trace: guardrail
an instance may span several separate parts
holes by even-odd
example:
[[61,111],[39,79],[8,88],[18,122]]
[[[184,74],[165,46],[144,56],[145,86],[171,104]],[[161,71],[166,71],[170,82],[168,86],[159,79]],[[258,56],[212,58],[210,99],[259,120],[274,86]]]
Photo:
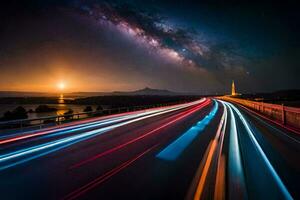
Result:
[[251,109],[266,116],[267,117],[280,123],[287,126],[295,128],[299,130],[300,130],[300,108],[289,107],[287,106],[275,104],[266,103],[262,102],[258,102],[242,99],[226,96],[218,98],[223,99],[228,101],[235,102]]
[[174,105],[180,103],[184,103],[182,102],[171,102],[173,103],[168,103],[149,105],[144,106],[122,107],[109,109],[105,109],[97,111],[88,112],[76,113],[72,114],[60,115],[46,117],[27,119],[16,120],[6,121],[0,121],[0,132],[8,130],[11,131],[15,130],[32,129],[40,129],[47,126],[56,125],[76,120],[82,119],[99,116],[103,116],[107,115],[120,113],[125,112],[134,111],[152,108],[166,106]]

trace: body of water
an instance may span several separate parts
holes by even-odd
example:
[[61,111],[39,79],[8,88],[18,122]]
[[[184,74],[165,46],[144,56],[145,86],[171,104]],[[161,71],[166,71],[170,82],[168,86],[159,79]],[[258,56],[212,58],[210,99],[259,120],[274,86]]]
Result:
[[[48,105],[50,107],[56,108],[57,110],[58,111],[50,112],[38,113],[32,112],[34,113],[28,113],[28,117],[32,119],[33,118],[47,117],[49,116],[62,115],[70,109],[71,109],[75,112],[73,113],[80,113],[89,105],[82,105],[68,104],[64,104],[58,103],[60,104],[45,104]],[[21,105],[23,104],[18,105],[14,104],[0,104],[0,117],[2,117],[5,112],[14,110],[16,107],[20,106],[24,107],[27,111],[31,109],[34,111],[40,104],[27,104]],[[97,107],[97,105],[91,105],[91,106],[94,112],[95,111]]]

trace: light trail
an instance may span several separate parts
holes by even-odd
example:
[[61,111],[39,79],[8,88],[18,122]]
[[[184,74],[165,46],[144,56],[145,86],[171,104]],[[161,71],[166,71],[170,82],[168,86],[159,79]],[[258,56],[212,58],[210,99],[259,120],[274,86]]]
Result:
[[227,120],[228,120],[227,116],[228,116],[227,108],[223,102],[221,102],[223,106],[224,110],[221,121],[220,123],[224,123],[220,134],[219,145],[219,150],[217,156],[217,167],[215,184],[214,199],[215,200],[220,200],[225,199],[225,190],[226,192],[225,184],[226,166],[226,162],[225,155],[222,154],[224,142],[225,133],[227,125]]
[[52,130],[47,131],[43,131],[35,133],[23,135],[6,139],[0,140],[0,145],[18,141],[30,138],[39,136],[48,135],[52,133],[57,133],[52,135],[54,136],[69,133],[75,132],[81,130],[85,130],[91,128],[116,122],[128,119],[132,117],[138,117],[138,114],[134,116],[127,116],[119,117],[111,119],[107,119],[102,121],[91,122],[78,125],[61,128],[57,128]]
[[[76,131],[89,129],[91,128],[109,124],[129,119],[146,115],[163,111],[170,109],[184,107],[190,106],[195,104],[195,102],[191,102],[193,103],[182,104],[174,106],[163,108],[147,110],[146,112],[139,113],[135,114],[135,113],[125,116],[116,117],[112,119],[106,119],[102,121],[90,122],[88,123],[71,126],[44,131],[13,137],[7,138],[0,140],[0,145],[9,143],[21,140],[39,136],[51,134],[52,133],[56,133],[58,134],[53,134],[53,136],[76,132]],[[205,98],[198,101],[196,101],[196,103],[200,103],[204,101],[206,99]]]
[[[279,122],[263,115],[258,112],[256,112],[240,104],[238,105],[254,115],[255,118],[260,119],[256,116],[258,116],[266,121],[260,120],[264,122],[267,126],[271,127],[276,130],[282,133],[288,137],[294,140],[296,140],[295,139],[291,137],[287,134],[280,130],[274,127],[267,123],[267,122],[271,122],[271,124],[276,124],[278,126],[291,132],[298,135],[300,134],[300,130],[298,130],[292,127],[285,125],[281,122]],[[298,143],[300,142],[298,141],[297,141]]]
[[[273,123],[287,130],[292,132],[293,133],[300,134],[300,132],[298,131],[285,126],[278,122],[270,119],[269,118],[262,115],[257,112],[251,110],[244,106],[240,105],[238,105],[247,111],[253,114],[252,116],[261,122],[265,125],[274,130],[275,130],[274,133],[281,132],[279,133],[285,136],[294,142],[295,142],[299,145],[300,145],[300,141],[291,136],[283,131],[273,126],[268,123],[267,122],[267,121]],[[264,120],[262,120],[263,118]],[[266,121],[264,121],[265,119]]]
[[194,200],[198,200],[200,199],[203,192],[203,191],[207,177],[208,172],[210,168],[213,157],[217,144],[218,143],[214,140],[210,142],[208,154],[205,164],[197,186],[194,198]]
[[225,104],[228,108],[230,112],[231,122],[230,126],[229,147],[228,165],[229,169],[229,184],[230,182],[229,197],[231,198],[238,199],[242,199],[247,197],[247,193],[244,173],[242,165],[241,153],[238,138],[237,128],[236,123],[236,119],[232,110],[230,106],[225,102],[224,101]]
[[53,149],[49,150],[45,152],[40,153],[36,155],[26,158],[13,162],[14,163],[4,165],[0,167],[0,171],[3,170],[7,169],[11,167],[17,166],[18,165],[32,160],[49,154],[57,151],[68,147],[81,141],[83,141],[87,139],[91,138],[94,136],[90,136],[88,137],[65,144],[61,146],[59,146]]
[[194,126],[192,127],[182,135],[169,145],[156,155],[156,157],[165,160],[170,160],[168,161],[176,160],[178,157],[197,136],[201,133],[214,117],[218,109],[218,103],[216,102],[215,101],[214,106],[209,114],[207,115]]
[[[64,145],[61,147],[56,149],[58,150],[67,147],[71,145],[82,141],[99,135],[116,128],[132,123],[146,119],[152,117],[166,113],[167,113],[181,109],[185,107],[189,107],[191,105],[187,105],[183,107],[181,106],[176,108],[168,109],[167,110],[152,114],[144,116],[117,124],[102,128],[86,132],[73,136],[71,136],[51,142],[44,144],[31,147],[9,153],[8,154],[0,155],[0,164],[7,161],[27,155],[28,155],[55,147],[59,146],[60,145]],[[42,152],[41,154],[33,156],[30,158],[26,158],[22,160],[2,166],[1,165],[0,170],[6,169],[8,168],[25,162],[36,158],[53,152],[53,149],[46,152]],[[202,100],[194,102],[193,101],[192,105],[200,103],[200,107],[203,103],[204,104],[209,102],[209,100]],[[196,108],[199,107],[198,105]]]
[[132,164],[146,154],[159,145],[157,144],[153,146],[144,151],[133,158],[125,162],[109,171],[97,178],[83,186],[77,189],[69,194],[62,199],[66,200],[71,200],[75,199],[92,189],[121,171],[127,167]]
[[286,199],[292,200],[293,199],[282,181],[274,168],[268,159],[266,155],[259,144],[254,135],[248,123],[245,119],[243,115],[241,113],[235,106],[230,103],[227,103],[231,108],[235,110],[235,111],[238,115],[247,131],[247,132],[249,135],[251,140],[255,147],[258,151],[265,164],[267,168],[271,174],[278,187]]
[[[210,142],[206,151],[206,157],[204,157],[200,163],[198,170],[199,171],[202,169],[202,172],[198,181],[197,182],[196,190],[193,198],[194,200],[198,200],[201,199],[207,178],[208,174],[214,155],[216,151],[218,142],[220,137],[222,133],[221,133],[226,123],[225,118],[225,106],[224,109],[221,120],[220,120],[216,134],[213,140]],[[201,166],[203,166],[203,170]]]
[[144,138],[156,133],[158,131],[180,120],[206,106],[210,103],[210,100],[209,100],[190,110],[180,114],[174,119],[171,121],[144,134],[140,136],[122,144],[113,148],[103,152],[76,164],[70,167],[70,169],[73,169],[81,166],[97,159],[106,155],[114,152],[124,147],[141,140],[144,139]]
[[[83,126],[90,123],[95,123],[99,122],[103,120],[108,120],[113,118],[122,117],[125,115],[136,114],[144,111],[146,110],[141,110],[143,111],[136,111],[128,112],[117,114],[107,115],[109,116],[94,117],[77,121],[70,122],[68,123],[60,124],[56,126],[54,126],[43,128],[43,132],[49,131],[50,133],[59,129],[68,128],[77,127],[77,125],[81,125]],[[13,134],[8,134],[0,137],[0,141],[4,140],[2,139],[6,139],[13,138],[19,136],[23,136],[27,134],[32,134],[41,132],[41,130],[31,130],[29,131],[21,132]],[[146,109],[149,110],[151,109]]]

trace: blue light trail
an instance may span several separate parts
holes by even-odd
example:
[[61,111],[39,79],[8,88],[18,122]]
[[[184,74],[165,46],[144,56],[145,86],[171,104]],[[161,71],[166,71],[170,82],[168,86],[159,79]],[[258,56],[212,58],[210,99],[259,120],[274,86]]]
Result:
[[230,103],[227,104],[231,107],[231,108],[235,110],[235,111],[238,115],[246,129],[250,137],[252,142],[256,148],[264,162],[266,166],[269,170],[274,180],[277,184],[278,187],[282,193],[284,195],[285,199],[289,199],[289,200],[293,199],[289,192],[285,186],[281,179],[272,165],[268,159],[266,155],[256,139],[248,123],[242,114],[235,106]]
[[178,138],[159,153],[155,156],[158,158],[165,160],[170,160],[168,161],[176,160],[177,158],[196,137],[201,133],[214,117],[218,109],[218,104],[215,100],[214,102],[214,106],[212,110],[205,118],[200,121],[194,126],[192,127],[181,136]]
[[[6,169],[42,156],[61,149],[65,148],[69,146],[88,139],[99,135],[119,127],[145,119],[159,115],[177,110],[197,104],[203,102],[203,98],[202,100],[187,104],[169,108],[161,109],[158,111],[149,111],[141,114],[136,118],[128,117],[129,121],[120,121],[118,123],[90,131],[60,139],[50,142],[34,146],[2,155],[0,155],[0,170]],[[30,157],[24,157],[28,155]]]

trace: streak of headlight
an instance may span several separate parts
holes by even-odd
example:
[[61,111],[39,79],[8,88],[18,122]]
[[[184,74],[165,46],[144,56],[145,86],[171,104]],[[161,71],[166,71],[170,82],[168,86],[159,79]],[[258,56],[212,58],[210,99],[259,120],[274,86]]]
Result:
[[[166,107],[168,108],[164,108],[153,110],[147,111],[143,113],[131,114],[128,116],[124,116],[118,117],[111,119],[102,120],[102,121],[91,122],[83,124],[72,126],[61,128],[46,131],[36,132],[35,132],[31,134],[20,135],[13,137],[8,138],[1,140],[0,139],[0,144],[4,144],[21,140],[34,137],[43,135],[47,135],[54,132],[57,134],[53,134],[49,135],[49,137],[63,134],[70,133],[81,130],[83,130],[95,127],[102,125],[105,125],[133,118],[153,113],[159,112],[163,110],[170,109],[174,108],[172,107]],[[188,105],[193,105],[191,104],[185,104]],[[181,105],[181,106],[185,106],[186,105]],[[176,106],[179,107],[181,107],[180,106]],[[59,131],[64,131],[62,132]]]
[[229,173],[230,187],[231,189],[229,194],[233,197],[239,198],[246,197],[247,194],[246,191],[245,181],[241,158],[237,132],[236,119],[232,110],[225,101],[224,103],[225,103],[229,109],[231,118],[231,122],[229,144]]
[[253,143],[257,149],[263,159],[263,160],[270,172],[271,172],[272,176],[282,192],[286,199],[290,199],[290,200],[294,199],[292,197],[283,183],[279,176],[270,162],[259,144],[250,128],[249,124],[247,122],[244,117],[241,113],[235,106],[230,103],[227,103],[229,106],[233,108],[240,118],[246,129]]
[[209,114],[207,115],[194,126],[192,127],[188,130],[182,135],[169,145],[156,155],[156,157],[165,160],[176,160],[178,157],[186,148],[205,128],[208,125],[215,115],[218,109],[218,103],[216,102],[215,101],[214,106]]
[[[168,109],[168,110],[144,116],[124,122],[95,130],[90,131],[73,136],[71,136],[51,142],[44,144],[35,146],[21,150],[6,154],[0,156],[0,163],[3,162],[27,155],[44,150],[61,145],[71,143],[69,144],[74,144],[87,139],[104,133],[115,128],[123,126],[132,123],[152,117],[173,111],[178,110],[182,108],[182,105],[178,108]],[[24,160],[22,161],[15,162],[15,165],[11,164],[2,166],[0,170],[8,168],[10,166],[14,166],[17,164],[25,162]],[[207,99],[203,99],[192,103],[192,105],[204,102]],[[33,159],[37,157],[35,155],[35,157],[24,159],[28,161]],[[64,147],[71,146],[69,145],[65,145]],[[40,154],[39,158],[41,155],[45,155],[45,153],[43,154]]]
[[138,137],[121,144],[94,156],[78,163],[70,167],[70,169],[76,168],[99,158],[106,155],[116,151],[124,147],[141,140],[148,136],[149,136],[166,127],[180,120],[202,108],[206,106],[210,103],[210,101],[206,101],[206,102],[198,106],[187,111],[176,116],[176,118],[154,129],[146,133],[145,133]]
[[[196,174],[195,178],[197,179],[199,173],[199,180],[197,180],[197,184],[193,199],[196,200],[202,199],[201,198],[207,179],[214,156],[217,149],[218,142],[221,135],[222,136],[223,135],[222,130],[224,127],[226,123],[225,118],[225,112],[226,110],[224,106],[224,110],[220,121],[217,130],[216,134],[214,139],[210,141],[208,147],[205,152],[204,156],[201,161],[197,171]],[[191,187],[190,189],[190,190],[194,187]],[[201,169],[201,173],[200,175],[200,171]],[[195,181],[192,182],[195,183]],[[193,183],[192,186],[194,185]]]

